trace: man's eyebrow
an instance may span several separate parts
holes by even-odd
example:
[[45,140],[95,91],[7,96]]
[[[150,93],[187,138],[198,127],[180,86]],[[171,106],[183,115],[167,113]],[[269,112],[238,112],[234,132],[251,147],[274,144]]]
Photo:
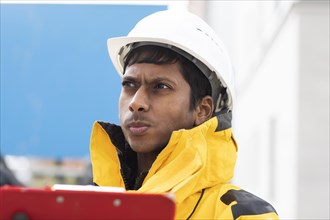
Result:
[[[154,76],[156,77],[151,77],[147,79],[146,78],[146,83],[150,84],[160,82],[164,82],[164,81],[175,84],[175,85],[179,84],[175,81],[177,80],[174,80],[168,77],[164,76]],[[130,76],[124,75],[122,78],[123,81],[126,80],[134,82],[139,82],[139,78],[132,76]]]
[[132,76],[123,75],[122,80],[136,81],[137,81],[137,78]]
[[177,84],[178,83],[174,80],[170,78],[165,76],[166,77],[162,76],[155,76],[157,77],[153,77],[149,80],[147,80],[154,83],[155,82],[160,82],[165,81],[171,83]]

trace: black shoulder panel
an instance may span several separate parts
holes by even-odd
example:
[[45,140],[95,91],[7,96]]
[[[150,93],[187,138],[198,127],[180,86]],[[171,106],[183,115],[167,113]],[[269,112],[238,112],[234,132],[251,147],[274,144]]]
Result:
[[238,203],[232,206],[232,211],[234,219],[236,219],[241,216],[246,215],[256,215],[269,213],[273,212],[276,213],[275,209],[269,203],[254,195],[246,191],[242,190],[230,190],[227,192],[220,198],[222,202],[228,205],[235,201]]

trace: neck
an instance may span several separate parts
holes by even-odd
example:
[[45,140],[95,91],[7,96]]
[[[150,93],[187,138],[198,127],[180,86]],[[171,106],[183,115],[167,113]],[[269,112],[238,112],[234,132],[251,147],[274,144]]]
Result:
[[158,154],[154,153],[137,153],[137,155],[138,173],[141,173],[149,170],[151,167],[154,161],[155,161]]

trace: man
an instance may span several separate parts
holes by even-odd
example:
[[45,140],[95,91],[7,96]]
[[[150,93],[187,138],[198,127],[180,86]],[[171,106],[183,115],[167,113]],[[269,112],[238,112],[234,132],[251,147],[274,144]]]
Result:
[[3,156],[0,153],[0,187],[5,185],[22,186],[24,185],[19,181],[18,180],[12,171],[12,170],[9,169]]
[[108,40],[108,50],[113,63],[122,78],[122,89],[119,101],[119,114],[121,127],[103,122],[95,122],[91,138],[91,156],[93,168],[93,180],[96,185],[124,187],[128,190],[136,190],[140,192],[162,193],[171,192],[175,195],[176,210],[175,219],[279,219],[271,205],[256,196],[228,183],[233,176],[237,147],[231,129],[231,117],[234,102],[231,65],[223,46],[213,30],[201,19],[187,12],[162,11],[148,16],[140,21],[127,36]]

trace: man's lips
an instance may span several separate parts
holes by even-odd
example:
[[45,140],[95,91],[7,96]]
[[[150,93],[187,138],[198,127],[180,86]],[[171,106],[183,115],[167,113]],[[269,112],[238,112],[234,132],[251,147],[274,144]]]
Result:
[[128,130],[134,135],[141,135],[145,133],[148,129],[150,126],[149,124],[142,122],[132,122],[127,124]]

